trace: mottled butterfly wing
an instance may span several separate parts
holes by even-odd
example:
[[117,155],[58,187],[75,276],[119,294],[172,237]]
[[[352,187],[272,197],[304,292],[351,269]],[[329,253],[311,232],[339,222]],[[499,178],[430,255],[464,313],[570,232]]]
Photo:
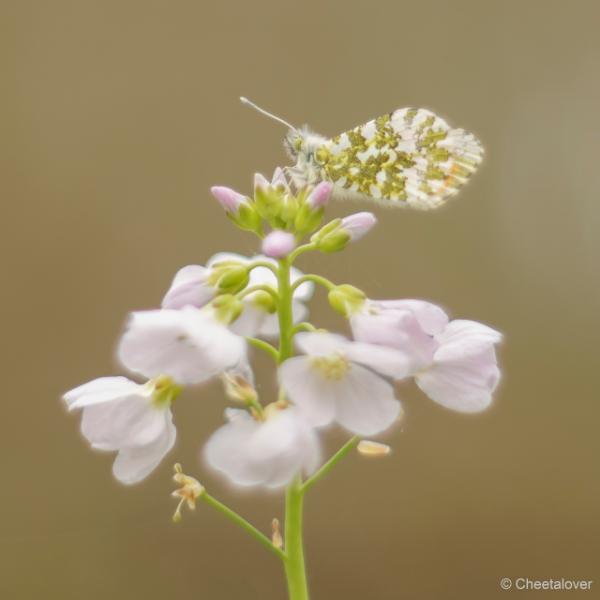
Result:
[[322,178],[332,181],[340,192],[353,196],[369,197],[388,205],[405,205],[424,209],[437,207],[458,191],[476,169],[482,159],[483,149],[475,137],[461,129],[451,129],[444,120],[425,109],[404,108],[380,117],[324,142],[316,151],[314,157],[320,168]]

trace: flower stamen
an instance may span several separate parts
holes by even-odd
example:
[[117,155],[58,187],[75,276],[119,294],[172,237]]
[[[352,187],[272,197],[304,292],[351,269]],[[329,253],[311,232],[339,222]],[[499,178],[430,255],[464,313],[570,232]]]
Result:
[[197,500],[206,490],[196,479],[184,474],[182,470],[182,466],[177,462],[174,466],[175,474],[173,480],[182,487],[172,492],[172,496],[180,498],[178,505],[172,518],[173,522],[179,522],[182,518],[182,507],[185,502],[190,510],[195,510]]

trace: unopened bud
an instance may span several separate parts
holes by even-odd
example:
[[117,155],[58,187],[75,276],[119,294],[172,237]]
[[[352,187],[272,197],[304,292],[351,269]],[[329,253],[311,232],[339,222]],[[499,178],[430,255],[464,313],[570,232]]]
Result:
[[244,309],[243,302],[231,294],[223,294],[212,301],[211,305],[214,311],[215,316],[218,320],[226,325],[230,324],[237,319]]
[[373,441],[367,440],[361,440],[358,445],[357,449],[359,453],[365,456],[375,457],[379,457],[388,455],[391,451],[391,447],[385,444]]
[[322,181],[313,189],[306,200],[307,206],[314,210],[322,208],[328,204],[333,188],[333,184],[327,181]]
[[248,267],[240,262],[232,261],[224,261],[213,264],[208,278],[208,282],[220,291],[230,293],[237,293],[247,286],[249,279]]
[[286,257],[296,246],[296,241],[295,236],[291,233],[279,230],[275,230],[268,234],[264,239],[262,245],[262,250],[265,255],[277,259]]
[[254,207],[246,197],[232,189],[224,186],[212,186],[211,192],[225,210],[228,217],[241,229],[254,232],[260,235],[262,233],[261,228],[261,220],[260,216]]
[[349,317],[359,311],[366,301],[366,296],[363,291],[353,286],[346,284],[336,286],[329,291],[328,298],[330,304],[332,308],[344,316]]
[[341,228],[349,234],[351,240],[355,241],[366,235],[377,222],[377,220],[374,214],[369,212],[360,212],[348,216],[342,219]]

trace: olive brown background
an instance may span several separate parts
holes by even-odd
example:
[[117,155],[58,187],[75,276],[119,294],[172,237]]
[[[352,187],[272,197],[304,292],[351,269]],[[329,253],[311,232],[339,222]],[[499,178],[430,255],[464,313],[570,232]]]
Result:
[[[480,136],[487,150],[484,166],[460,195],[439,212],[423,213],[336,202],[329,215],[372,209],[380,219],[375,231],[345,252],[327,258],[307,256],[300,266],[358,286],[375,298],[418,297],[440,303],[455,317],[475,319],[497,327],[507,336],[499,352],[504,378],[491,410],[470,417],[439,408],[408,383],[397,386],[407,414],[401,426],[385,437],[394,454],[379,462],[352,455],[307,499],[306,538],[312,595],[316,599],[476,599],[512,596],[497,584],[502,577],[595,579],[589,598],[599,594],[600,507],[598,362],[599,140],[599,10],[596,2],[514,1],[362,2],[40,1],[1,1],[2,100],[1,129],[3,399],[0,511],[0,598],[129,599],[187,598],[276,600],[285,597],[284,579],[276,560],[206,505],[172,525],[171,465],[179,460],[211,490],[266,531],[283,506],[280,494],[233,490],[198,460],[202,442],[222,421],[223,400],[218,382],[187,391],[174,408],[179,440],[174,450],[145,482],[127,489],[110,476],[112,456],[92,453],[78,433],[79,417],[65,414],[60,393],[97,376],[120,373],[113,351],[128,310],[156,307],[179,266],[203,262],[216,251],[256,252],[256,240],[232,227],[208,192],[210,185],[226,184],[248,193],[254,171],[268,172],[287,161],[280,142],[285,130],[238,103],[242,93],[292,121],[332,135],[400,106],[424,106]],[[311,316],[321,326],[345,327],[318,294]],[[265,395],[273,391],[273,374],[261,358],[257,370]],[[344,442],[343,432],[327,434],[328,452]]]

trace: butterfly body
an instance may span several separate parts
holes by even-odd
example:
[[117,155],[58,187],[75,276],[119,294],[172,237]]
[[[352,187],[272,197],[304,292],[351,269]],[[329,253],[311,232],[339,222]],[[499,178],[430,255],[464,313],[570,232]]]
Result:
[[483,149],[475,137],[461,129],[451,129],[444,120],[425,109],[404,108],[382,116],[330,139],[305,129],[290,129],[284,143],[295,164],[288,170],[296,186],[312,185],[324,180],[333,182],[336,196],[375,200],[388,206],[409,206],[421,209],[435,208],[457,192],[475,170],[482,159]]

